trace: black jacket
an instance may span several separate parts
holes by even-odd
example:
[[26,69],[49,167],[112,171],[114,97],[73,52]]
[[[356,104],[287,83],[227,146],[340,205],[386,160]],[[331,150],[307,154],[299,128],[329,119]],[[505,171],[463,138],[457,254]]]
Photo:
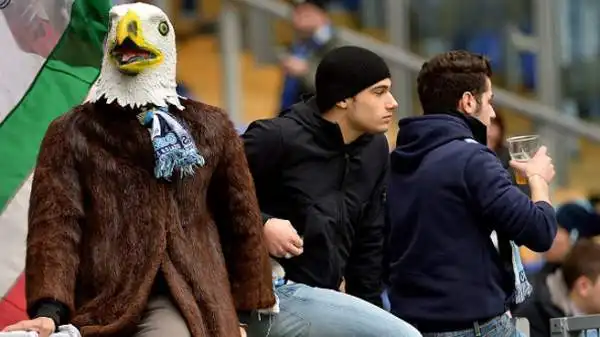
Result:
[[266,220],[271,217],[289,220],[304,239],[304,253],[296,258],[279,260],[286,272],[286,277],[292,281],[323,288],[338,289],[344,277],[346,284],[346,292],[381,306],[381,282],[383,238],[383,213],[384,183],[387,170],[389,148],[385,135],[365,135],[350,144],[345,145],[338,125],[327,121],[320,116],[314,98],[294,105],[284,116],[252,122],[243,136],[248,162],[255,182],[258,199]]

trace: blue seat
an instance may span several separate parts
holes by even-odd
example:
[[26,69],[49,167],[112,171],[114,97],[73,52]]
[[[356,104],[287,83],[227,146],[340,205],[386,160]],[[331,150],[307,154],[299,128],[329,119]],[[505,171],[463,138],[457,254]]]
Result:
[[466,49],[473,52],[486,55],[490,59],[493,68],[495,72],[502,72],[504,69],[504,61],[503,52],[504,48],[502,39],[497,32],[487,31],[489,32],[480,32],[473,35],[466,42]]
[[[357,12],[360,8],[361,7],[360,4],[361,0],[339,0],[340,4],[341,3],[345,10],[349,11],[350,12]],[[372,0],[367,0],[370,1],[374,1]]]
[[[525,52],[521,52],[520,55],[522,74],[523,77],[522,80],[525,87],[531,90],[535,89],[536,84],[536,80],[535,63],[536,61],[534,53]],[[521,28],[524,34],[532,34],[532,27],[531,23],[525,23]]]
[[[483,54],[490,58],[494,72],[499,73],[503,72],[506,66],[504,57],[505,41],[502,33],[496,32],[488,31],[486,32],[480,32],[467,36],[460,36],[455,42],[455,48],[460,49],[465,49],[474,52]],[[527,52],[521,52],[519,55],[521,71],[521,80],[524,86],[532,91],[535,87],[535,54]],[[527,34],[530,33],[526,28],[522,31]]]

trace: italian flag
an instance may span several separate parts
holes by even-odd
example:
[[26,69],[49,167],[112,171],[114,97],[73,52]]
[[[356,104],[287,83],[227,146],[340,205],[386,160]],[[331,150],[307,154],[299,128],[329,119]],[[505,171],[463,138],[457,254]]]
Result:
[[0,330],[5,326],[26,318],[24,276],[28,202],[30,192],[31,178],[41,141],[50,122],[84,100],[91,85],[98,75],[102,57],[102,46],[107,27],[110,0],[0,0],[0,43],[2,50],[0,61]]

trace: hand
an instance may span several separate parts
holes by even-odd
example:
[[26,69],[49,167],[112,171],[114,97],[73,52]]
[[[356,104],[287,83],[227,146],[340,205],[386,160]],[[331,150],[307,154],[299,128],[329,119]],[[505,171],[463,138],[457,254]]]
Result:
[[247,334],[245,328],[242,326],[239,327],[240,331],[240,336],[243,337],[247,337]]
[[5,327],[1,332],[22,331],[32,331],[37,332],[39,337],[48,337],[55,332],[56,328],[54,321],[52,319],[45,317],[39,317],[34,319],[21,321],[15,324]]
[[308,72],[308,63],[304,60],[294,56],[290,56],[283,60],[282,65],[284,70],[289,74],[293,76],[302,76]]
[[267,221],[264,226],[264,233],[269,253],[276,257],[286,257],[286,255],[297,256],[303,253],[303,242],[295,229],[289,221],[280,219],[272,218]]
[[510,164],[513,168],[519,171],[523,174],[529,178],[533,176],[539,176],[544,179],[548,183],[550,183],[554,177],[555,173],[554,165],[552,163],[552,158],[547,155],[547,148],[543,145],[536,153],[533,158],[526,162],[521,162],[512,160]]

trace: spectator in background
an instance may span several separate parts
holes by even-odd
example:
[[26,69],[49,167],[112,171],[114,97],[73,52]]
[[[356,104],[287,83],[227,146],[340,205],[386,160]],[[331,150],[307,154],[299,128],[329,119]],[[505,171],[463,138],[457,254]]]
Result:
[[191,99],[195,99],[191,91],[185,83],[181,81],[177,81],[177,84],[176,91],[179,96],[185,97]]
[[299,102],[303,94],[314,94],[314,84],[316,68],[323,55],[340,44],[337,40],[326,9],[327,0],[292,0],[294,7],[292,18],[293,26],[297,36],[297,40],[293,42],[292,46],[281,55],[281,67],[285,74],[280,103],[282,112],[295,103]]
[[507,147],[505,141],[505,128],[504,121],[501,114],[497,113],[497,111],[495,117],[491,119],[490,125],[487,129],[487,144],[489,148],[493,151],[500,160],[502,164],[506,169],[510,169],[509,163],[510,161],[510,155]]
[[[554,178],[554,169],[544,147],[527,163],[510,162],[527,177],[532,191],[532,200],[514,186],[507,172],[486,144],[487,130],[495,113],[491,103],[493,96],[490,63],[485,57],[464,51],[452,51],[435,56],[423,65],[417,79],[418,94],[425,115],[401,120],[395,149],[391,155],[391,170],[387,196],[387,216],[389,227],[387,247],[391,312],[415,326],[426,336],[493,336],[512,336],[517,332],[508,312],[514,303],[522,302],[532,290],[519,259],[518,245],[525,245],[536,251],[549,250],[556,233],[555,213],[550,201],[548,184]],[[491,231],[498,232],[499,253],[490,239]]]
[[600,217],[598,209],[600,202],[599,196],[593,195],[586,199],[576,200],[557,206],[557,219],[559,227],[551,249],[543,254],[543,265],[540,271],[535,274],[535,278],[544,279],[559,268],[565,256],[569,251],[572,245],[577,239],[590,237],[600,235]]
[[577,242],[566,256],[560,267],[537,283],[535,289],[535,297],[528,301],[515,312],[516,316],[528,318],[530,325],[530,337],[550,337],[550,318],[596,314],[600,314],[600,256],[600,246],[597,241],[587,238]]
[[532,282],[534,289],[533,296],[515,309],[515,316],[524,317],[530,320],[531,336],[549,336],[549,318],[564,317],[566,312],[557,300],[564,298],[564,287],[556,287],[563,283],[562,278],[564,261],[574,244],[577,245],[577,240],[585,240],[600,235],[600,217],[598,212],[577,201],[561,205],[557,210],[557,218],[559,226],[556,237],[552,246],[544,255],[544,264],[541,270],[533,276]]
[[[264,220],[264,234],[270,253],[284,268],[278,272],[275,284],[281,311],[273,320],[269,335],[273,337],[308,336],[415,337],[420,335],[415,329],[381,308],[383,236],[383,198],[388,165],[388,141],[383,133],[389,128],[397,103],[390,92],[391,82],[389,69],[381,57],[363,48],[348,46],[338,48],[325,55],[316,72],[316,96],[294,105],[284,116],[253,122],[243,136],[248,160]],[[265,336],[262,326],[255,321],[248,326],[248,336]],[[346,294],[337,292],[344,278]]]
[[[516,183],[515,171],[509,164],[510,160],[511,160],[509,151],[505,141],[506,139],[506,133],[504,120],[501,114],[496,112],[495,117],[491,119],[490,124],[487,129],[487,145],[496,155],[502,164],[503,167],[510,173],[513,183]],[[521,190],[528,195],[530,195],[530,191],[528,185],[517,185]]]

